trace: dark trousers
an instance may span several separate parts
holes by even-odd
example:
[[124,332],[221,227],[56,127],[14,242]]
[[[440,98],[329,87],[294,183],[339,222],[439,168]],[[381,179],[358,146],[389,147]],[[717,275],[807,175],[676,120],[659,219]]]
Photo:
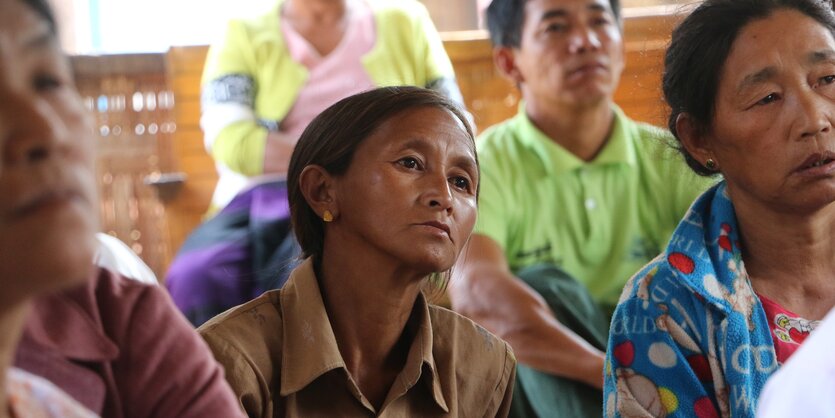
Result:
[[[517,374],[510,414],[514,418],[571,418],[598,417],[602,416],[602,391],[580,382],[552,375],[526,366],[520,363],[517,367]],[[589,343],[601,350],[605,350],[608,334],[609,314],[594,301],[585,287],[564,271],[552,265],[536,265],[520,270],[516,275],[544,298],[559,321]]]

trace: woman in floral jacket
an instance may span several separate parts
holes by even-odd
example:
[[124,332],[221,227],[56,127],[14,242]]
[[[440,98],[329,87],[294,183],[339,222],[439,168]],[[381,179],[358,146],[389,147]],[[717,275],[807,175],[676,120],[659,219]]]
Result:
[[707,0],[676,28],[666,56],[663,89],[672,112],[668,123],[690,167],[702,175],[721,174],[725,179],[698,199],[677,228],[665,252],[648,265],[627,284],[613,319],[608,346],[605,379],[605,416],[643,416],[752,417],[766,379],[793,353],[835,303],[835,88],[835,18],[826,6],[814,0]]

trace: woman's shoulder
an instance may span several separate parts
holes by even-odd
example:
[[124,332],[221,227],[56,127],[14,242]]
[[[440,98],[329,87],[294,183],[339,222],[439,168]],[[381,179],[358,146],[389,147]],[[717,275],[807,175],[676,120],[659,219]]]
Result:
[[205,323],[197,330],[209,347],[215,358],[224,368],[227,381],[239,397],[251,397],[248,402],[253,401],[256,406],[267,400],[259,397],[264,394],[262,389],[280,380],[280,376],[283,341],[283,318],[281,313],[279,296],[280,290],[265,293],[253,300],[224,312]]
[[652,260],[645,266],[631,277],[624,287],[619,303],[621,305],[634,301],[660,303],[664,303],[674,299],[680,298],[685,295],[693,295],[692,289],[679,279],[676,273],[677,268],[673,266],[677,263],[686,264],[691,260],[678,253],[669,254],[665,251]]
[[232,308],[214,317],[198,328],[198,332],[205,338],[210,335],[213,339],[223,339],[237,342],[244,345],[260,340],[273,339],[280,343],[283,320],[280,305],[280,290],[273,290],[265,293],[250,301]]
[[440,377],[446,399],[456,399],[451,408],[461,414],[483,409],[483,414],[472,413],[473,415],[492,416],[501,416],[506,413],[515,379],[516,359],[508,344],[469,319],[442,307],[429,306],[433,335],[433,358],[435,365],[435,375]]
[[431,305],[429,308],[433,334],[433,352],[437,356],[453,358],[459,368],[470,369],[475,373],[495,374],[497,377],[503,375],[505,366],[509,361],[515,365],[515,358],[509,345],[502,340],[471,320],[457,313],[442,307]]

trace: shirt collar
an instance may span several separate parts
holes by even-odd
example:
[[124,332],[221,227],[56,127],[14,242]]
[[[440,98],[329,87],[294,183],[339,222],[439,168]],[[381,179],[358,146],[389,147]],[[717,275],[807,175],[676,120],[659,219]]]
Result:
[[695,200],[682,221],[673,233],[665,253],[668,268],[677,279],[721,311],[730,312],[737,310],[749,312],[749,308],[759,302],[751,286],[742,258],[739,230],[733,205],[727,192],[727,187],[724,180],[709,189]]
[[616,164],[624,164],[635,165],[637,161],[633,142],[635,126],[633,122],[627,118],[620,108],[612,103],[612,109],[614,116],[612,131],[603,149],[593,161],[587,162],[580,159],[557,143],[536,127],[526,114],[524,102],[520,102],[519,111],[512,121],[516,126],[520,142],[533,150],[542,163],[544,168],[549,175],[560,175],[579,168],[597,165]]
[[[327,372],[339,368],[347,369],[340,354],[333,330],[329,321],[311,259],[307,259],[292,273],[290,278],[280,293],[280,303],[283,320],[283,338],[280,395],[285,396],[299,391]],[[405,366],[396,380],[390,393],[390,398],[385,401],[383,408],[393,400],[398,398],[413,388],[419,380],[425,379],[437,405],[445,412],[449,412],[437,371],[433,355],[433,335],[428,304],[421,293],[416,302],[409,322],[418,328],[410,348]],[[424,369],[430,373],[424,374]]]
[[[34,301],[25,326],[26,337],[39,346],[74,360],[95,362],[113,360],[119,356],[119,348],[102,330],[101,324],[81,305],[86,302],[95,305],[95,288],[98,281],[96,277],[92,277],[84,285],[56,294],[41,296]],[[103,269],[96,269],[96,274],[113,274]],[[99,309],[93,305],[90,309]]]

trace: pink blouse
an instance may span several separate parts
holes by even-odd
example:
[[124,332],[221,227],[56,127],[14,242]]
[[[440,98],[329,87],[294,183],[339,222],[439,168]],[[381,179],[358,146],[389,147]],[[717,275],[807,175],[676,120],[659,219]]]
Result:
[[281,123],[281,131],[297,139],[313,118],[331,105],[346,97],[371,89],[375,86],[362,64],[362,59],[376,44],[376,31],[373,12],[364,1],[357,1],[358,6],[352,10],[345,34],[337,47],[325,56],[321,56],[314,47],[282,18],[281,29],[291,57],[295,61],[305,66],[310,71],[307,81],[300,91],[291,109]]

